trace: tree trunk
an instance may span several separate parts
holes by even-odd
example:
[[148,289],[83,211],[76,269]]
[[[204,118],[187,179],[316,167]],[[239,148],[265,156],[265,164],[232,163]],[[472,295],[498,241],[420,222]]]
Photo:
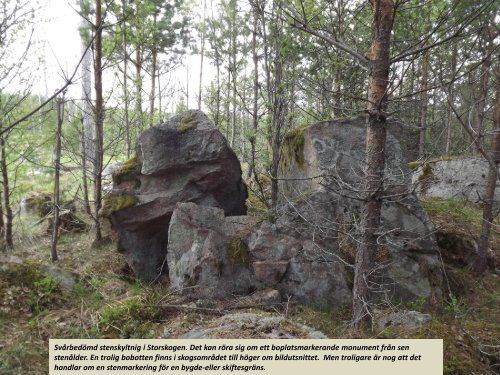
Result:
[[123,89],[124,109],[125,123],[126,141],[126,145],[127,159],[131,158],[132,145],[130,125],[129,110],[129,104],[128,81],[128,61],[129,57],[127,52],[128,38],[125,18],[126,8],[126,0],[122,0],[122,15],[123,19],[122,30],[123,41],[122,39],[123,47],[123,64],[124,62],[123,71]]
[[[214,123],[215,121],[215,125],[219,130],[220,124],[220,113],[221,95],[220,72],[220,58],[219,51],[216,39],[213,44],[214,53],[215,57],[216,73],[216,105]],[[212,31],[214,36],[216,35],[215,30],[214,22],[215,18],[213,10],[214,9],[213,0],[211,0],[211,23]]]
[[[201,37],[201,51],[200,68],[199,83],[198,104],[198,110],[201,110],[202,96],[202,88],[203,68],[204,60],[205,38],[205,33],[203,30]],[[203,23],[206,23],[205,22],[206,0],[204,0],[203,3]]]
[[188,65],[186,60],[186,109],[189,109],[189,63]]
[[231,137],[230,144],[231,148],[234,148],[235,139],[236,135],[236,109],[237,103],[236,74],[236,64],[233,60],[234,66],[233,64],[232,85],[232,105],[231,126]]
[[493,135],[491,156],[492,154],[493,165],[490,164],[487,182],[483,199],[484,203],[483,208],[483,218],[481,232],[478,247],[478,256],[474,264],[474,270],[480,273],[485,272],[488,266],[487,261],[491,228],[493,220],[493,208],[495,201],[495,193],[498,176],[498,169],[500,162],[500,64],[496,69],[496,74],[497,84],[495,98]]
[[246,98],[247,86],[246,87],[247,76],[246,69],[247,67],[245,62],[245,68],[243,80],[243,85],[242,102],[241,106],[244,110],[240,109],[239,113],[240,123],[240,132],[239,134],[240,138],[241,156],[241,160],[244,164],[248,162],[246,152],[246,134],[247,128],[246,130],[247,125],[246,102]]
[[427,122],[428,96],[427,90],[428,88],[428,70],[429,54],[427,50],[423,55],[422,59],[421,68],[421,82],[420,91],[421,89],[420,98],[421,102],[420,105],[420,120],[419,143],[419,159],[423,160],[425,157],[425,142]]
[[[82,161],[81,169],[82,173],[83,199],[83,203],[85,212],[90,216],[92,216],[91,208],[90,204],[89,195],[88,181],[87,162],[87,158],[85,146],[85,137],[83,129],[82,129],[81,139],[82,151],[82,156],[81,163]],[[83,128],[83,117],[82,119],[82,128]]]
[[156,84],[157,64],[157,55],[158,51],[156,47],[156,45],[152,50],[152,70],[151,74],[152,78],[151,84],[150,99],[150,109],[149,114],[150,118],[149,125],[152,126],[154,125],[154,118],[155,94],[156,87],[155,82]]
[[479,92],[479,96],[476,107],[476,132],[480,142],[483,140],[483,125],[485,114],[486,102],[487,98],[489,81],[491,62],[491,56],[493,52],[494,44],[494,39],[496,34],[496,30],[494,18],[493,17],[491,26],[487,28],[488,33],[485,49],[484,47],[483,58],[484,60],[481,66],[481,72]]
[[280,160],[282,139],[282,130],[284,125],[285,113],[285,83],[283,82],[284,64],[281,48],[279,44],[279,39],[283,33],[283,21],[281,17],[281,7],[278,6],[277,2],[273,2],[273,6],[278,8],[271,13],[275,14],[276,11],[276,17],[272,20],[271,37],[271,41],[273,45],[274,53],[272,62],[273,66],[273,86],[270,91],[272,117],[271,124],[271,137],[272,141],[271,145],[272,151],[271,168],[270,172],[271,176],[271,197],[272,219],[276,219],[278,200],[279,187],[278,180],[278,173]]
[[3,207],[2,208],[3,202],[1,191],[0,192],[0,251],[6,251],[6,248],[4,240],[5,239],[4,234],[5,236],[4,214]]
[[[450,81],[448,89],[449,102],[454,103],[454,82],[456,73],[457,57],[457,42],[454,42],[452,48],[451,62],[450,75]],[[445,148],[445,156],[449,155],[450,151],[451,136],[452,128],[453,112],[451,106],[453,104],[448,104],[447,121],[447,128]]]
[[252,134],[250,138],[251,152],[250,159],[250,163],[247,177],[250,178],[253,173],[256,178],[255,173],[255,166],[256,140],[258,125],[258,100],[259,78],[258,60],[257,45],[257,38],[258,16],[256,10],[254,10],[253,28],[252,39],[252,48],[254,68],[253,98],[253,108],[252,113],[253,129]]
[[135,72],[136,100],[135,104],[135,108],[137,121],[137,125],[134,133],[134,139],[138,135],[143,128],[143,124],[142,99],[142,78],[141,74],[142,70],[142,57],[141,46],[136,46],[136,58],[134,63],[136,71]]
[[95,111],[95,136],[96,134],[95,149],[94,178],[94,206],[95,238],[95,244],[99,245],[102,240],[102,235],[99,217],[99,212],[101,208],[102,192],[102,176],[103,154],[103,127],[104,115],[102,83],[102,27],[103,21],[102,17],[101,0],[96,0],[96,8],[95,41],[94,54],[95,58],[94,65],[94,72],[96,100],[94,109]]
[[230,110],[230,102],[231,82],[231,72],[229,69],[228,74],[226,86],[226,100],[224,104],[225,106],[225,121],[226,125],[225,130],[225,136],[228,141],[229,141],[229,130],[230,122],[229,124]]
[[387,91],[389,80],[391,31],[393,26],[394,6],[393,0],[374,0],[373,5],[374,9],[371,70],[368,87],[368,123],[366,141],[366,170],[365,191],[367,195],[362,222],[362,238],[356,254],[353,293],[353,329],[361,329],[370,323],[371,313],[370,299],[372,287],[371,278],[374,256],[378,249],[377,240],[383,194],[383,183],[385,163],[386,123],[387,97]]
[[[87,48],[91,38],[90,38],[88,30],[88,24],[86,20],[82,19],[80,27],[83,57],[81,66],[82,82],[83,106],[82,110],[83,124],[84,144],[87,161],[91,164],[93,164],[93,158],[94,152],[93,143],[94,135],[92,119],[92,81],[91,74],[92,76],[91,67],[91,50]],[[82,12],[86,7],[81,5]],[[84,14],[87,18],[90,14]]]
[[0,162],[2,178],[2,194],[3,200],[2,204],[4,217],[3,218],[5,231],[4,234],[5,244],[7,248],[13,248],[13,234],[12,230],[13,226],[13,215],[11,206],[10,201],[10,189],[8,171],[8,167],[6,151],[5,144],[5,135],[0,135]]
[[60,198],[60,172],[61,150],[61,146],[62,126],[64,115],[64,98],[56,100],[57,125],[56,134],[56,154],[54,164],[55,171],[54,176],[53,208],[53,221],[51,245],[51,259],[53,262],[58,260],[57,248],[59,224]]

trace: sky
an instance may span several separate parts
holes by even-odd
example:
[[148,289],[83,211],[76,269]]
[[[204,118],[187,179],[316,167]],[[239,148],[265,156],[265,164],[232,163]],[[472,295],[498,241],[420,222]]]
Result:
[[[36,18],[37,20],[34,31],[35,49],[31,55],[29,65],[38,67],[37,72],[38,77],[34,80],[31,92],[35,94],[50,95],[63,85],[65,81],[64,77],[72,74],[81,57],[81,44],[78,29],[80,22],[80,17],[77,12],[77,0],[30,0],[34,6],[39,8]],[[171,77],[165,77],[165,81],[174,82],[179,92],[179,96],[173,100],[179,100],[183,96],[180,92],[185,92],[186,82],[188,73],[190,83],[189,108],[196,108],[197,99],[195,95],[198,91],[200,55],[193,55],[185,58],[189,67],[188,72],[183,66],[173,73]],[[81,98],[80,72],[76,75],[77,80],[68,92],[67,97],[76,99]],[[202,86],[207,86],[213,75],[207,73]],[[205,59],[204,67],[205,71],[211,71],[210,62]],[[113,81],[108,81],[107,86],[113,85]],[[149,83],[145,81],[145,91]],[[44,62],[40,63],[40,56]]]

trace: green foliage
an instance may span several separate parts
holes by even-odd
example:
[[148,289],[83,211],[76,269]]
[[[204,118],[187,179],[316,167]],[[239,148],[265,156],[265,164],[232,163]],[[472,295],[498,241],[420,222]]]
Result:
[[447,305],[445,306],[444,310],[445,314],[446,314],[454,318],[454,319],[458,319],[463,318],[466,314],[468,310],[466,304],[462,301],[459,300],[456,296],[452,295],[451,295]]
[[459,224],[476,224],[481,222],[482,218],[482,214],[480,209],[460,200],[435,198],[428,198],[421,201],[422,205],[430,216],[443,216],[448,218],[449,220]]
[[147,306],[137,298],[131,298],[131,299],[109,305],[100,311],[100,324],[105,331],[114,332],[118,331],[120,338],[148,338],[151,327],[151,323],[159,318],[159,311],[156,307]]
[[44,276],[43,278],[35,282],[34,285],[33,293],[30,300],[30,305],[33,311],[37,314],[41,313],[43,311],[52,304],[56,297],[56,293],[59,289],[57,282],[53,278],[49,276]]
[[418,297],[411,301],[406,304],[408,309],[415,311],[423,312],[427,301],[425,297],[421,296]]
[[19,342],[10,347],[6,348],[2,348],[2,351],[0,351],[0,374],[5,375],[19,375],[19,371],[20,363],[25,359],[27,350],[25,344]]

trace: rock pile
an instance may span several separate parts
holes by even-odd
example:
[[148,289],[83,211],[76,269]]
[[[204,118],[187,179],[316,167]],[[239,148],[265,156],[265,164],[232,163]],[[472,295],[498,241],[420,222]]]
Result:
[[114,235],[119,249],[123,252],[136,275],[146,280],[154,280],[160,274],[167,271],[165,261],[168,239],[168,230],[171,217],[177,202],[192,202],[205,206],[220,207],[226,215],[242,215],[246,213],[245,202],[247,195],[246,188],[241,178],[241,171],[239,161],[220,132],[211,124],[206,116],[200,111],[188,111],[159,126],[152,127],[143,132],[139,138],[136,148],[136,156],[123,164],[113,176],[113,189],[106,197],[101,214],[110,218]]
[[[362,211],[365,144],[365,129],[361,119],[320,123],[293,131],[286,137],[284,162],[280,174],[283,199],[277,220],[273,223],[244,216],[246,192],[238,160],[222,136],[200,111],[188,111],[159,126],[146,130],[139,139],[136,158],[124,163],[114,175],[114,187],[103,208],[103,214],[110,217],[119,248],[125,255],[134,272],[143,279],[153,280],[167,271],[173,287],[206,298],[224,298],[266,290],[274,296],[303,303],[328,306],[350,303],[352,296],[354,250],[360,229],[358,225]],[[433,228],[412,190],[409,172],[396,139],[389,135],[386,152],[386,178],[384,190],[388,198],[382,211],[381,252],[377,256],[377,277],[380,287],[379,293],[388,299],[406,300],[418,296],[431,299],[440,297],[441,274]]]

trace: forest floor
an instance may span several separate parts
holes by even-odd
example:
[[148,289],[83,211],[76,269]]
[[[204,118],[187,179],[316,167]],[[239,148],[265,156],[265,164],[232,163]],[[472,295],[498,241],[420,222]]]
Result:
[[[0,375],[48,374],[48,338],[162,338],[177,337],[203,322],[210,322],[228,310],[227,300],[212,311],[193,308],[185,298],[171,291],[166,278],[150,286],[132,278],[124,260],[111,244],[96,248],[92,248],[90,233],[65,234],[60,238],[58,268],[67,270],[66,277],[77,281],[70,289],[61,288],[56,279],[38,271],[41,264],[49,265],[50,241],[39,224],[25,218],[16,224],[18,236],[15,249],[9,251],[6,255],[18,257],[23,262],[10,267],[0,267]],[[448,298],[441,308],[429,311],[423,301],[418,300],[394,308],[415,310],[430,313],[433,319],[421,328],[413,329],[394,328],[364,332],[363,338],[444,338],[444,374],[493,374],[499,369],[500,319],[500,277],[492,272],[481,276],[473,274],[467,267],[445,265],[449,285]],[[284,308],[263,312],[270,315],[284,316],[287,322],[307,325],[322,332],[330,338],[353,338],[349,328],[351,311],[349,306],[328,310],[290,304]],[[482,215],[478,208],[453,201],[429,200],[424,205],[436,226],[461,233],[477,234]],[[500,247],[500,233],[493,232],[492,248],[498,254]],[[227,332],[227,338],[242,337],[240,332]],[[243,337],[258,337],[258,333],[252,332]],[[250,307],[239,311],[260,311]],[[185,309],[174,306],[189,306]]]

